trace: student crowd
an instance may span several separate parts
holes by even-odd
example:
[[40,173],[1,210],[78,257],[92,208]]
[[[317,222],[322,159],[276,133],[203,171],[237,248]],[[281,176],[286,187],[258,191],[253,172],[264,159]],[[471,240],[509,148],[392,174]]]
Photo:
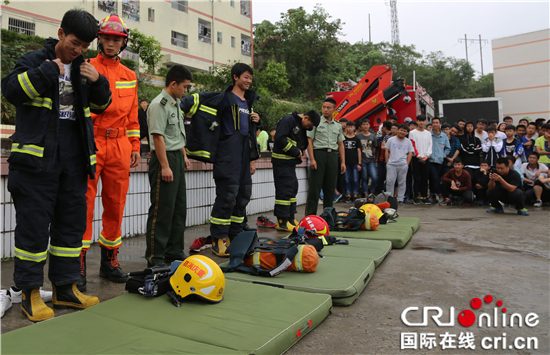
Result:
[[343,197],[347,203],[357,198],[386,191],[396,196],[400,203],[449,205],[454,203],[490,205],[489,213],[504,213],[501,202],[515,207],[518,214],[528,215],[525,203],[539,207],[550,201],[549,154],[550,126],[542,118],[530,123],[525,117],[515,126],[511,117],[505,117],[502,123],[480,119],[475,122],[460,120],[455,124],[442,123],[442,119],[437,117],[427,124],[426,118],[422,115],[417,116],[417,120],[407,119],[404,124],[397,124],[397,117],[392,115],[389,121],[384,122],[377,133],[370,129],[370,121],[347,122],[344,118],[340,121],[345,137],[344,142],[346,172],[340,175],[334,202]]

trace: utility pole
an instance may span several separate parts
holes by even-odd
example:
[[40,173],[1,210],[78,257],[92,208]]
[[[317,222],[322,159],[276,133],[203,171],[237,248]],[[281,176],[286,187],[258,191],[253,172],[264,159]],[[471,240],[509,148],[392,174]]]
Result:
[[[464,42],[465,42],[466,58],[467,62],[469,61],[468,58],[467,42],[467,35],[465,34]],[[459,38],[459,42],[462,42],[462,40],[463,39]]]
[[370,16],[370,12],[368,15],[369,31],[369,42],[371,42],[371,27]]
[[[481,35],[479,35],[479,39],[471,39],[469,40],[473,43],[477,41],[479,41],[480,45],[480,49],[481,67],[481,73],[482,77],[484,75],[483,68],[482,49],[482,42],[488,43],[489,42],[485,39],[483,39],[482,40]],[[467,45],[468,39],[466,33],[464,39],[460,38],[459,37],[459,42],[465,41],[466,55],[466,59],[468,62],[468,56]]]

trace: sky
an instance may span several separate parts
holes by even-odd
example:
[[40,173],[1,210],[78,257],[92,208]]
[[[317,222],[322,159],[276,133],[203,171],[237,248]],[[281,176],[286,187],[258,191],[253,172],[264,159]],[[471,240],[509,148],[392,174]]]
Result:
[[[493,73],[491,40],[550,28],[550,2],[546,0],[534,2],[490,1],[483,2],[473,1],[413,1],[397,0],[397,6],[400,40],[401,45],[415,45],[417,51],[422,52],[442,51],[446,55],[466,60],[465,34],[468,39],[468,59],[476,71],[477,75],[481,75],[481,59],[483,63],[483,74]],[[331,20],[340,19],[344,22],[342,39],[352,43],[369,40],[368,14],[370,13],[371,40],[376,43],[384,41],[391,42],[391,16],[389,1],[313,1],[307,0],[287,1],[252,0],[252,13],[253,23],[261,23],[264,19],[274,23],[281,19],[281,14],[289,9],[303,6],[307,13],[312,13],[315,5],[319,4],[332,16]],[[479,34],[482,40],[481,48],[482,60],[480,55],[480,47]],[[477,41],[471,43],[470,39]]]

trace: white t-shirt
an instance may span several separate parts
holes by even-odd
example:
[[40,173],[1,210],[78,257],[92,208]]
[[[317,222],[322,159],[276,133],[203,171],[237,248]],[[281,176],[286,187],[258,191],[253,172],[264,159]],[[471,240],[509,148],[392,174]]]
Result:
[[474,129],[474,133],[477,138],[482,142],[488,137],[488,135],[486,131],[483,131],[482,134],[478,134],[476,129],[475,131]]
[[497,131],[496,136],[497,137],[501,138],[502,140],[503,138],[503,141],[507,139],[507,137],[505,133],[501,131]]
[[[540,176],[541,178],[546,179],[548,178],[548,174],[546,173],[541,173]],[[550,189],[550,182],[548,182],[544,184],[544,186],[546,189]]]
[[[539,163],[537,163],[538,167],[534,169],[536,170],[530,170],[528,167],[529,163],[523,163],[521,167],[521,170],[525,177],[526,178],[530,180],[535,181],[536,180],[535,175],[539,170],[544,170],[542,171],[548,170],[548,169],[545,164]],[[529,183],[525,183],[532,187],[533,185]]]
[[59,76],[59,92],[60,108],[59,117],[60,119],[75,120],[74,108],[75,96],[73,87],[70,78],[72,63],[68,64],[64,64],[65,74]]
[[423,157],[432,155],[432,147],[433,143],[432,136],[431,132],[426,130],[420,131],[416,129],[409,133],[409,138],[415,142],[415,146],[418,153],[418,157]]

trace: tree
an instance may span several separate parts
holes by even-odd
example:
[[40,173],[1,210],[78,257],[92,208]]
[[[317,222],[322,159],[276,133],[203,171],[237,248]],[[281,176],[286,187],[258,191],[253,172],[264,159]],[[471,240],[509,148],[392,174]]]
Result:
[[155,69],[163,56],[161,52],[161,43],[152,36],[148,36],[142,33],[135,29],[130,31],[128,42],[128,47],[132,52],[137,53],[139,57],[148,67],[148,71],[151,75],[155,73]]
[[273,61],[267,61],[261,70],[255,71],[254,80],[255,82],[264,87],[274,94],[284,94],[290,87],[288,80],[285,64],[284,62],[280,63]]
[[261,24],[255,25],[256,50],[255,54],[280,63],[284,61],[291,86],[289,93],[295,95],[306,94],[307,97],[311,98],[321,95],[330,88],[333,80],[331,69],[339,59],[340,48],[342,44],[337,35],[343,35],[341,31],[343,23],[338,19],[330,22],[331,17],[321,6],[315,6],[313,13],[309,14],[301,7],[294,9],[290,9],[285,13],[281,13],[281,20],[274,25],[265,21]]

